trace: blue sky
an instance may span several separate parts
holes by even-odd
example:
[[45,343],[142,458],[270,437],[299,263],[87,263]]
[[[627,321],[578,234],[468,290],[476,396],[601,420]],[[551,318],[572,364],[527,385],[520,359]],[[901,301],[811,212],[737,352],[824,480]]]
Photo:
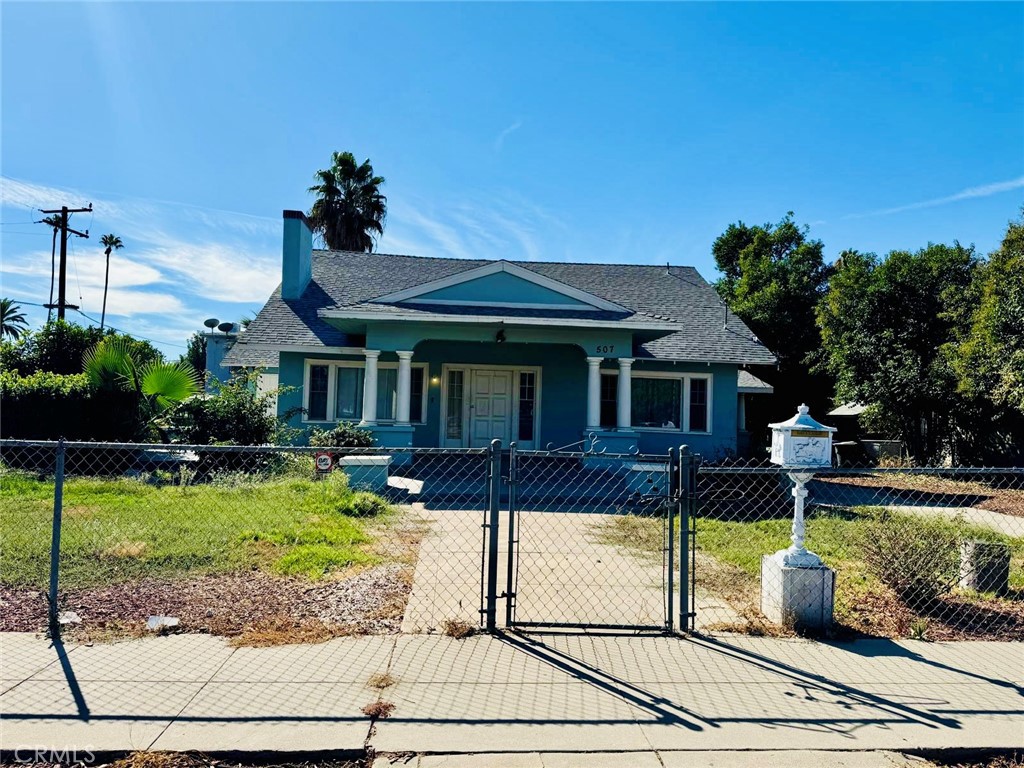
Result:
[[1024,3],[1011,4],[420,4],[3,3],[2,11],[2,293],[23,301],[44,303],[49,290],[50,237],[33,208],[93,202],[95,211],[72,220],[95,237],[74,241],[68,293],[97,318],[102,297],[103,259],[97,236],[117,232],[127,245],[112,262],[108,315],[113,325],[157,340],[174,355],[205,318],[236,319],[257,309],[279,280],[280,210],[310,206],[306,188],[334,150],[351,150],[386,177],[390,219],[378,250],[436,256],[690,264],[712,279],[711,242],[731,221],[775,222],[790,210],[824,242],[830,259],[847,247],[878,252],[957,240],[990,252],[1024,200]]

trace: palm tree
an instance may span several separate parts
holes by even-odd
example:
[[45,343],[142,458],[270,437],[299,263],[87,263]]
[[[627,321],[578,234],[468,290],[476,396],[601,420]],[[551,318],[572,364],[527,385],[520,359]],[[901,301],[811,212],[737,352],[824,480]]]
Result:
[[379,190],[385,178],[376,176],[368,159],[359,165],[351,152],[333,152],[331,169],[317,171],[314,177],[318,183],[307,190],[317,196],[309,215],[313,230],[324,242],[329,249],[371,252],[375,244],[375,238],[383,233],[386,214],[387,199]]
[[28,323],[19,305],[15,304],[13,300],[8,298],[2,298],[0,301],[0,339],[9,337],[16,339],[28,330]]
[[110,254],[112,250],[118,250],[123,248],[123,243],[120,238],[112,234],[107,234],[101,237],[101,245],[105,246],[106,264],[104,290],[100,329],[103,330],[105,323],[105,314],[109,277]]
[[[55,279],[56,265],[55,255],[56,253],[56,241],[58,233],[62,224],[62,217],[56,214],[52,214],[43,218],[41,223],[51,226],[53,230],[52,234],[51,257],[51,279],[48,304],[53,305],[53,295]],[[52,316],[52,306],[48,311],[48,323]]]
[[157,417],[169,407],[198,393],[201,389],[199,377],[194,368],[182,359],[173,364],[159,359],[141,363],[134,356],[129,338],[124,336],[107,336],[90,349],[83,357],[84,372],[93,386],[102,391],[113,392],[127,392],[134,400],[137,423],[141,431],[156,424]]

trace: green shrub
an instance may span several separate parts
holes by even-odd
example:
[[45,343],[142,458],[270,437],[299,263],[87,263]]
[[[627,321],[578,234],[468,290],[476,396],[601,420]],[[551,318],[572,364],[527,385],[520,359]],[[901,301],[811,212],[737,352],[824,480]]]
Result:
[[352,494],[350,501],[350,507],[348,514],[358,517],[367,517],[383,515],[388,512],[390,508],[386,501],[380,497],[370,492],[360,491]]
[[282,433],[283,425],[276,413],[276,402],[280,389],[258,394],[257,381],[260,373],[259,369],[248,372],[234,374],[226,383],[209,376],[207,380],[210,391],[179,403],[165,416],[169,428],[180,442],[199,445],[215,444],[246,445],[264,445],[284,441]]
[[3,415],[0,425],[0,437],[21,439],[56,439],[63,437],[74,439],[105,439],[118,437],[112,424],[103,424],[97,413],[98,408],[105,399],[100,397],[84,374],[58,374],[39,370],[22,377],[19,370],[2,370],[0,374],[0,405]]
[[859,544],[864,562],[872,573],[894,590],[905,603],[912,607],[925,605],[953,588],[958,577],[960,531],[956,522],[942,519],[882,510],[873,514],[859,530]]
[[349,422],[339,422],[337,426],[329,430],[325,430],[315,427],[311,429],[309,436],[309,445],[316,447],[329,447],[358,448],[371,447],[374,442],[372,433]]

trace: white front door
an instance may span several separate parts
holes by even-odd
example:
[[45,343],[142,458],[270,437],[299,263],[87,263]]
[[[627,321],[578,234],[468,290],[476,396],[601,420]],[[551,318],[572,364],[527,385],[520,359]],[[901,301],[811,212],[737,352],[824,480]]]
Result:
[[470,447],[486,447],[495,438],[500,439],[505,446],[511,441],[512,421],[512,390],[513,374],[511,370],[472,370],[472,379],[470,405]]

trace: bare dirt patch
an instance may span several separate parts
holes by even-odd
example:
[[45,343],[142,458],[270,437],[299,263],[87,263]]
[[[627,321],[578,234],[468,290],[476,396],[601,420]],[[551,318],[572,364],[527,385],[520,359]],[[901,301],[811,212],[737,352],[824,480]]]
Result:
[[[269,753],[252,756],[240,763],[238,759],[220,758],[198,753],[145,751],[132,753],[112,762],[96,764],[98,768],[365,768],[366,764],[365,760],[344,760],[336,759],[308,761],[304,760],[283,760],[280,754]],[[75,763],[62,763],[34,761],[18,763],[29,768],[67,768]]]
[[[1001,599],[963,594],[958,592],[943,595],[913,611],[889,588],[881,584],[867,590],[843,583],[847,576],[841,569],[837,574],[836,600],[833,627],[825,634],[832,639],[853,639],[859,637],[903,638],[912,636],[915,625],[925,628],[924,639],[936,641],[969,640],[1016,641],[1024,636],[1024,599],[1014,597]],[[794,629],[772,624],[760,611],[760,594],[758,580],[738,568],[703,552],[697,552],[696,559],[701,588],[723,600],[736,612],[740,620],[707,624],[705,630],[715,632],[731,632],[756,636],[794,636]]]
[[[336,636],[398,633],[411,589],[414,566],[422,529],[414,524],[401,523],[381,534],[377,548],[391,561],[378,566],[350,568],[320,581],[279,576],[256,570],[243,573],[198,576],[182,579],[147,579],[94,588],[60,590],[60,611],[75,611],[82,623],[64,627],[67,639],[97,641],[147,635],[146,621],[153,614],[179,618],[178,632],[211,634],[229,637],[233,644],[258,646],[321,642]],[[0,585],[0,631],[44,631],[47,623],[47,600],[41,590]]]
[[821,482],[887,490],[905,493],[910,499],[914,493],[926,498],[930,495],[964,499],[964,505],[1024,518],[1024,488],[1002,488],[997,486],[1011,482],[1007,480],[993,480],[991,484],[983,482],[959,480],[933,475],[917,475],[906,473],[882,473],[862,475],[846,475],[839,477],[819,477]]

